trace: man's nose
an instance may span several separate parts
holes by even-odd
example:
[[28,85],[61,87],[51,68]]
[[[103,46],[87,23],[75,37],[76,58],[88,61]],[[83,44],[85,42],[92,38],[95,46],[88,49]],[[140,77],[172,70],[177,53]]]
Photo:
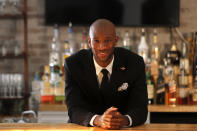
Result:
[[108,45],[107,44],[105,41],[101,41],[99,44],[99,48],[102,49],[107,48]]

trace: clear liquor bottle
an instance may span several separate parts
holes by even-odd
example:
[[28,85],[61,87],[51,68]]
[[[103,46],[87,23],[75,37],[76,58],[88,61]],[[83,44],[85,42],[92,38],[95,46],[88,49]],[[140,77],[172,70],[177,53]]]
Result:
[[184,68],[181,68],[180,70],[180,74],[178,76],[178,104],[183,105],[184,105],[188,104],[188,100],[189,86],[189,76],[186,72]]
[[77,46],[74,35],[72,28],[72,24],[73,23],[69,22],[68,29],[68,40],[67,40],[70,46],[70,51],[72,55],[74,53],[77,52],[78,49]]
[[154,29],[153,39],[153,43],[151,49],[151,58],[154,59],[156,59],[159,63],[160,58],[159,60],[160,56],[160,51],[158,45],[158,34],[156,29]]
[[123,38],[123,48],[125,48],[131,51],[132,51],[132,47],[131,40],[129,34],[129,33],[130,32],[126,31]]
[[54,28],[54,36],[52,40],[51,49],[49,54],[49,58],[50,74],[51,72],[50,77],[50,82],[51,86],[54,86],[59,83],[59,79],[60,67],[60,48],[59,37],[59,33],[58,33],[59,31],[56,25]]
[[138,54],[143,57],[143,58],[145,62],[146,63],[147,63],[148,55],[148,51],[149,49],[146,41],[145,34],[145,29],[142,29],[141,39],[138,47]]
[[168,104],[171,105],[176,105],[177,103],[177,83],[174,77],[174,73],[173,69],[170,73],[171,78],[170,79],[168,86]]

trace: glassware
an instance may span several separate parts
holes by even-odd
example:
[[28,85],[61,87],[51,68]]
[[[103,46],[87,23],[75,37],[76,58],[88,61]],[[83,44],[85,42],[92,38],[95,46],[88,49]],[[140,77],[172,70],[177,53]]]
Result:
[[0,14],[3,15],[6,13],[6,9],[5,11],[6,7],[6,0],[0,0]]
[[10,5],[10,13],[14,14],[18,14],[20,11],[20,0],[8,0],[8,1]]

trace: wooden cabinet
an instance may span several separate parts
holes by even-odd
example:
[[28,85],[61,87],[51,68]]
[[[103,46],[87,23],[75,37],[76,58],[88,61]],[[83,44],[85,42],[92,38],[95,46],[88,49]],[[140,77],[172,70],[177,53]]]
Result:
[[[22,97],[18,98],[16,97],[8,98],[0,97],[0,101],[4,103],[17,103],[20,101],[23,101],[23,107],[25,107],[21,110],[27,110],[28,108],[29,91],[28,88],[28,43],[27,39],[28,41],[27,20],[27,0],[21,0],[21,3],[20,3],[22,7],[20,13],[13,14],[11,13],[0,14],[0,20],[5,20],[14,21],[21,20],[23,23],[22,31],[23,33],[21,34],[23,39],[22,38],[23,44],[23,48],[20,54],[16,55],[13,53],[8,53],[5,55],[0,54],[0,61],[9,59],[10,60],[20,59],[23,60],[24,64],[24,87],[22,93]],[[0,109],[4,108],[2,109],[9,110],[7,109],[11,107],[6,107],[6,104],[4,105],[0,104]],[[17,106],[13,108],[22,108],[21,105],[19,105],[16,104]]]
[[149,105],[148,107],[150,118],[150,123],[178,123],[197,124],[197,105],[178,105],[174,106],[166,105]]

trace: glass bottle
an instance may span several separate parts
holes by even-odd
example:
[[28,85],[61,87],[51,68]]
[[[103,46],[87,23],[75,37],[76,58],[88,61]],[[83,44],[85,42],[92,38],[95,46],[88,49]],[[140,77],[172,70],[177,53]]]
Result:
[[45,65],[44,68],[44,73],[42,77],[43,83],[43,88],[41,88],[40,92],[41,90],[40,95],[41,95],[40,98],[41,103],[53,103],[54,101],[54,89],[51,87],[50,82],[50,67],[47,65]]
[[89,47],[87,38],[87,34],[86,31],[83,31],[83,36],[80,49],[88,49]]
[[54,29],[54,36],[52,40],[51,49],[49,54],[49,58],[50,74],[51,72],[50,77],[50,82],[51,86],[54,86],[59,83],[59,79],[60,67],[60,49],[59,36],[58,31],[59,33],[57,26],[55,26]]
[[186,71],[186,73],[189,73],[190,72],[189,65],[188,51],[188,50],[187,46],[185,42],[182,42],[182,51],[181,49],[182,55],[180,59],[180,69],[182,69]]
[[146,64],[146,77],[147,85],[148,99],[148,104],[154,104],[154,83],[150,73],[150,64]]
[[62,66],[64,66],[65,59],[69,57],[71,55],[70,48],[68,41],[65,40],[64,43],[64,50],[62,54],[62,58],[63,58],[62,62]]
[[176,81],[174,77],[174,73],[173,69],[170,73],[171,78],[170,79],[168,86],[168,104],[171,105],[176,105],[177,101],[177,97],[176,99],[177,94],[176,96],[177,90],[177,85]]
[[145,62],[146,63],[147,63],[148,55],[148,51],[149,49],[146,41],[145,34],[145,29],[142,29],[141,39],[138,47],[138,54],[143,57],[143,58]]
[[54,99],[56,104],[64,104],[65,98],[65,86],[64,82],[65,84],[63,77],[63,72],[60,71],[59,77],[60,79],[60,83],[55,86],[54,91]]
[[179,66],[180,62],[181,52],[177,49],[177,45],[174,43],[173,43],[171,48],[168,52],[167,50],[166,58],[170,60],[172,65]]
[[191,94],[192,98],[192,104],[197,104],[197,31],[195,34],[195,41],[194,48],[194,52],[193,61],[194,59],[193,68],[193,74],[192,72],[193,76],[193,83],[192,96]]
[[70,50],[71,54],[75,53],[77,50],[77,46],[74,35],[72,29],[72,24],[73,23],[69,22],[68,29],[68,42],[70,46]]
[[165,80],[163,76],[163,70],[161,65],[159,68],[159,75],[157,79],[157,83],[156,86],[157,84],[156,93],[156,103],[159,104],[165,104],[165,95],[166,91],[165,86]]
[[130,38],[129,33],[130,32],[126,31],[123,38],[123,48],[125,48],[131,51],[132,51],[131,39]]
[[178,88],[179,86],[178,91],[178,104],[183,105],[188,104],[188,92],[189,94],[188,90],[189,92],[188,85],[189,87],[188,83],[189,85],[189,79],[188,81],[189,76],[186,72],[184,68],[181,68],[180,70],[180,74],[178,76]]
[[153,43],[151,49],[151,58],[154,59],[156,59],[159,63],[160,53],[158,45],[158,36],[157,31],[158,30],[154,29],[153,39]]

